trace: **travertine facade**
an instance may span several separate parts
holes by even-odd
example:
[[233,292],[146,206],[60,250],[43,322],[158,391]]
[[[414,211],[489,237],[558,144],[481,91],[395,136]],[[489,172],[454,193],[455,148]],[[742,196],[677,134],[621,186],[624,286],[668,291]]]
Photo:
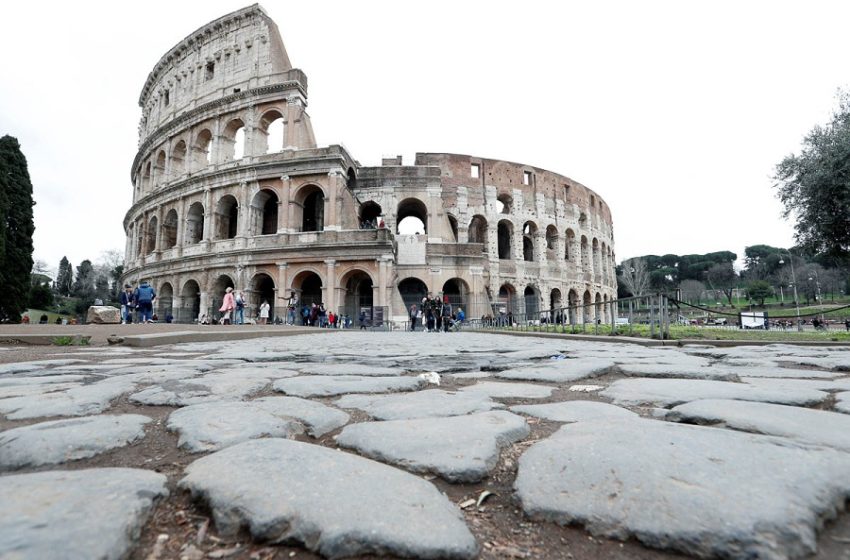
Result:
[[[530,166],[455,154],[417,154],[414,166],[403,166],[400,157],[384,161],[382,167],[363,167],[340,145],[317,147],[307,113],[307,76],[292,67],[275,24],[256,4],[215,20],[187,37],[156,64],[138,99],[143,111],[139,148],[131,170],[135,199],[123,222],[127,235],[125,277],[128,281],[149,280],[157,290],[159,315],[173,314],[180,321],[193,321],[201,314],[215,312],[228,285],[247,293],[250,316],[264,298],[279,316],[293,291],[302,302],[323,301],[328,308],[356,315],[362,307],[386,307],[389,318],[406,319],[406,306],[428,292],[444,292],[472,318],[504,312],[539,312],[573,303],[603,302],[616,296],[611,210],[597,194],[569,178]],[[386,228],[363,228],[382,219]]]

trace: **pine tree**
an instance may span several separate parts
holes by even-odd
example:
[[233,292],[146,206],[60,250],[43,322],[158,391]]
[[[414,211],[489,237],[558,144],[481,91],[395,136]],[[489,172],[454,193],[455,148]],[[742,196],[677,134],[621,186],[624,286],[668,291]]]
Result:
[[0,285],[4,286],[0,294],[0,320],[18,322],[27,302],[31,286],[30,275],[33,264],[33,246],[32,237],[34,232],[32,186],[28,172],[26,159],[16,138],[7,135],[0,138],[0,222],[3,226],[0,238]]
[[70,295],[73,282],[73,269],[71,264],[65,256],[63,256],[60,262],[55,285],[58,294],[64,296],[68,296]]

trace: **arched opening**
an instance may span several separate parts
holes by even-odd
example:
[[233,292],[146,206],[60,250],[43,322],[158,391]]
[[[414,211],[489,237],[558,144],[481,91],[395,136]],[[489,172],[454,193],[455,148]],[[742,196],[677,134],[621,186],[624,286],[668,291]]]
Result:
[[222,156],[222,161],[241,160],[245,154],[245,125],[241,119],[234,119],[228,123],[224,130],[221,140]]
[[190,205],[186,219],[186,244],[193,244],[199,243],[203,239],[204,229],[204,209],[202,203],[195,202]]
[[398,288],[406,309],[409,309],[412,304],[416,304],[420,308],[422,299],[426,297],[428,293],[427,285],[420,279],[414,277],[410,277],[403,280],[398,284]]
[[456,242],[458,241],[458,222],[456,218],[452,215],[448,213],[448,218],[449,224],[451,229],[452,237],[451,241]]
[[570,324],[577,324],[579,315],[578,312],[579,298],[578,294],[575,290],[571,289],[568,293],[568,297],[569,315],[568,319]]
[[253,235],[264,235],[275,234],[277,231],[279,200],[275,191],[269,188],[264,188],[254,195],[250,207],[250,217],[251,231]]
[[586,213],[582,212],[581,211],[579,218],[579,224],[580,228],[584,229],[587,225],[587,217]]
[[155,300],[156,304],[156,312],[159,322],[167,322],[167,318],[171,316],[173,321],[174,314],[173,309],[173,286],[167,282],[161,285],[157,291],[157,296]]
[[532,262],[535,260],[535,248],[534,243],[537,232],[537,227],[535,223],[528,221],[523,226],[523,261]]
[[186,166],[187,148],[185,140],[180,140],[175,146],[172,151],[171,160],[171,171],[173,176],[177,177],[184,174],[186,171]]
[[347,189],[353,189],[357,188],[357,181],[356,174],[353,168],[349,168],[347,175]]
[[604,320],[604,309],[602,305],[602,298],[600,293],[596,293],[594,301],[595,304],[594,309],[594,316],[597,321]]
[[144,237],[143,224],[139,221],[137,221],[134,226],[135,234],[135,250],[134,255],[138,257],[143,255],[144,245]]
[[356,270],[350,272],[343,278],[341,283],[344,287],[345,291],[343,312],[354,321],[356,321],[361,311],[366,311],[367,317],[372,318],[373,298],[373,283],[371,277],[364,271]]
[[236,198],[231,195],[225,195],[220,199],[216,205],[215,214],[215,234],[214,239],[231,239],[236,237],[238,222],[238,204]]
[[318,306],[322,301],[322,280],[319,275],[311,271],[304,271],[296,276],[293,280],[292,289],[297,294],[299,305],[303,306],[305,305],[309,307],[314,303]]
[[397,233],[401,235],[424,234],[428,234],[427,213],[427,209],[425,205],[421,200],[414,198],[408,198],[399,203],[397,210]]
[[276,110],[272,110],[264,114],[260,121],[260,129],[263,133],[261,137],[265,138],[266,148],[259,153],[269,154],[282,151],[285,147],[285,122],[282,113]]
[[166,155],[165,151],[161,150],[157,156],[155,170],[157,185],[160,186],[167,182],[168,179],[166,175]]
[[173,248],[177,242],[178,220],[177,211],[174,209],[170,209],[163,220],[161,237],[164,251]]
[[156,249],[156,237],[158,225],[158,221],[155,216],[150,219],[145,234],[145,254],[149,254],[153,253]]
[[468,230],[468,238],[470,243],[479,243],[484,244],[484,252],[487,252],[488,232],[487,230],[488,226],[487,221],[482,215],[474,215],[471,221]]
[[143,193],[149,191],[151,187],[151,181],[152,165],[150,161],[148,161],[144,169],[144,173],[142,179],[142,189]]
[[517,310],[516,291],[514,287],[510,284],[503,284],[499,289],[498,297],[496,305],[496,315],[501,316],[509,314],[513,317]]
[[583,296],[583,304],[584,306],[582,310],[583,322],[592,322],[594,318],[593,314],[592,301],[592,297],[590,291],[586,290]]
[[359,219],[360,229],[375,229],[378,225],[378,219],[382,214],[382,207],[375,202],[370,200],[364,203],[360,207],[360,212]]
[[302,212],[301,221],[302,226],[301,231],[306,232],[319,231],[323,231],[324,227],[324,205],[325,199],[323,191],[317,185],[310,185],[299,190],[296,196],[296,202],[300,207]]
[[497,233],[498,237],[498,257],[502,260],[512,260],[512,245],[513,227],[512,223],[506,220],[501,220],[498,224],[498,229]]
[[269,303],[269,323],[273,323],[275,318],[276,292],[274,280],[268,274],[262,273],[258,273],[251,279],[251,291],[249,295],[245,312],[246,317],[255,318],[259,317],[259,309],[263,302]]
[[199,320],[200,310],[200,289],[198,284],[195,280],[190,280],[185,283],[181,292],[181,297],[182,303],[176,314],[177,321],[184,323],[194,323]]
[[442,290],[444,297],[449,297],[449,302],[452,306],[454,312],[456,312],[458,307],[463,308],[465,312],[469,313],[469,304],[468,300],[469,294],[469,288],[467,283],[463,280],[459,278],[452,278],[444,283]]
[[524,299],[526,315],[527,319],[532,320],[539,319],[539,297],[536,288],[530,285],[524,289]]
[[556,288],[551,290],[550,294],[550,298],[549,305],[550,310],[554,310],[562,307],[562,298],[561,291]]
[[211,163],[211,155],[212,133],[207,129],[203,129],[198,135],[194,147],[194,167],[199,170],[202,169]]
[[222,274],[214,281],[212,292],[212,298],[210,310],[210,314],[215,321],[221,316],[221,312],[219,312],[223,302],[223,298],[227,288],[236,288],[233,279],[228,275]]
[[497,213],[504,214],[510,214],[512,209],[512,197],[508,194],[504,193],[497,196],[496,207]]
[[592,258],[593,280],[597,283],[601,281],[601,268],[600,249],[599,242],[596,238],[592,238]]
[[591,271],[591,267],[590,256],[587,237],[583,235],[581,238],[581,261],[582,271],[588,275]]
[[571,260],[573,257],[574,246],[575,240],[575,235],[572,229],[567,229],[566,232],[565,248],[565,252],[564,256],[565,260]]
[[546,230],[546,236],[547,258],[548,260],[552,260],[556,254],[558,237],[558,233],[557,228],[553,225],[549,225]]

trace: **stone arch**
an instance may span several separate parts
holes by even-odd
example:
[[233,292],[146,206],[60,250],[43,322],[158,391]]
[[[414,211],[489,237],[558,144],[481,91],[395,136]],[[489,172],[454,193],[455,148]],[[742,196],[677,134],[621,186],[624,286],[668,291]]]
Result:
[[468,239],[470,243],[479,243],[484,244],[484,252],[487,252],[488,234],[488,224],[486,219],[481,215],[474,215],[470,223],[468,230]]
[[539,319],[539,314],[540,310],[539,308],[540,298],[538,290],[536,286],[530,284],[526,286],[523,294],[525,307],[525,312],[527,320],[534,320]]
[[210,291],[212,299],[211,306],[211,315],[217,319],[219,315],[219,310],[222,304],[224,295],[228,287],[235,289],[235,283],[231,275],[223,273],[218,275],[211,285],[211,289]]
[[253,235],[268,235],[277,233],[279,205],[279,199],[275,190],[269,187],[264,187],[253,196],[250,206],[250,216],[249,218],[250,230]]
[[468,314],[470,307],[469,297],[470,291],[468,283],[460,277],[452,277],[443,284],[442,291],[444,297],[448,297],[454,312],[458,307],[462,307]]
[[221,153],[223,162],[240,160],[246,155],[245,150],[245,123],[239,118],[235,118],[228,122],[220,139],[221,143]]
[[151,161],[147,161],[144,167],[144,171],[142,177],[142,193],[148,192],[151,188],[152,165]]
[[[398,204],[396,213],[397,233],[404,234],[420,233],[424,234],[428,234],[428,216],[427,207],[425,203],[419,199],[411,197],[403,200]],[[408,233],[408,229],[412,230]]]
[[158,288],[156,292],[157,296],[155,300],[156,308],[156,313],[160,322],[166,322],[168,314],[174,317],[173,302],[174,290],[172,284],[169,282],[163,282]]
[[592,322],[593,320],[592,296],[590,290],[585,290],[583,296],[582,305],[583,303],[582,311],[583,323]]
[[546,237],[547,259],[552,260],[556,254],[558,241],[558,237],[559,237],[557,228],[553,225],[549,225],[546,229]]
[[347,188],[352,190],[357,188],[357,180],[356,173],[354,168],[349,168],[346,175],[347,179],[346,184]]
[[276,153],[284,150],[286,146],[286,130],[284,117],[281,111],[277,109],[272,109],[265,112],[260,118],[257,139],[263,143],[258,148],[257,153],[262,154]]
[[381,206],[377,202],[370,200],[361,204],[359,212],[359,223],[361,229],[368,229],[377,228],[379,218],[383,213]]
[[533,262],[535,259],[535,239],[538,229],[536,224],[532,221],[527,221],[523,226],[523,260],[527,262]]
[[228,194],[221,197],[216,204],[214,225],[215,231],[214,239],[230,239],[235,238],[238,230],[238,217],[239,209],[238,202],[233,195]]
[[212,139],[212,134],[209,129],[203,128],[198,134],[194,143],[193,149],[194,153],[194,169],[198,170],[202,169],[212,163],[211,153]]
[[604,313],[604,307],[602,304],[602,298],[601,293],[596,292],[594,300],[594,317],[597,321],[601,320],[604,321],[605,314]]
[[575,259],[575,234],[573,230],[568,228],[565,233],[565,260],[571,260]]
[[183,175],[187,171],[186,167],[187,153],[187,146],[185,141],[181,139],[177,142],[172,150],[171,157],[171,170],[172,176],[177,177]]
[[162,249],[167,250],[173,248],[177,242],[178,220],[177,210],[171,208],[166,214],[161,225],[162,233],[161,231]]
[[252,318],[258,316],[260,306],[265,301],[270,305],[269,315],[269,323],[274,321],[277,299],[276,295],[277,291],[275,283],[272,277],[267,272],[258,272],[251,277],[250,284],[250,290],[248,294],[246,314]]
[[145,234],[145,254],[151,254],[157,249],[156,245],[156,241],[158,225],[158,220],[156,216],[152,216],[149,221]]
[[306,305],[310,306],[314,303],[318,306],[323,300],[323,290],[324,282],[321,275],[316,271],[309,268],[305,268],[296,274],[292,279],[291,290],[296,293],[300,306]]
[[601,281],[601,270],[600,247],[599,242],[597,238],[593,238],[591,242],[592,250],[592,259],[593,281],[597,283]]
[[183,285],[181,292],[181,305],[175,314],[177,321],[185,323],[192,323],[198,321],[200,314],[200,296],[201,290],[198,282],[193,279],[189,279]]
[[402,298],[406,310],[409,310],[410,306],[415,303],[420,308],[422,299],[428,295],[428,288],[426,283],[417,277],[408,277],[398,282],[398,289]]
[[549,310],[555,310],[560,308],[563,306],[562,301],[562,295],[560,289],[555,288],[551,290],[549,300]]
[[186,229],[185,234],[185,244],[196,244],[203,240],[204,232],[204,222],[205,216],[203,204],[199,200],[190,205],[187,213],[185,225]]
[[310,183],[303,185],[294,193],[293,200],[296,206],[295,224],[300,222],[302,232],[324,231],[324,217],[325,193],[323,189],[318,185]]
[[581,264],[582,270],[585,274],[589,274],[591,271],[591,265],[589,249],[588,244],[588,240],[586,236],[582,235],[581,238]]
[[496,207],[497,213],[502,214],[511,214],[512,211],[513,199],[511,195],[507,193],[500,193],[497,197]]
[[166,183],[168,179],[166,175],[166,164],[167,158],[166,154],[164,150],[160,150],[157,155],[156,162],[154,170],[157,186],[161,186]]
[[575,289],[570,289],[568,292],[568,304],[569,308],[568,312],[569,316],[568,318],[570,324],[576,324],[580,315],[578,306],[580,305],[579,296]]
[[509,283],[505,283],[500,286],[497,299],[497,315],[510,314],[512,318],[517,313],[517,295],[515,287]]
[[452,241],[457,243],[459,239],[458,236],[458,221],[456,217],[451,214],[446,214],[449,222],[450,228],[452,235]]
[[513,225],[511,221],[507,220],[500,220],[497,226],[498,248],[498,257],[502,260],[513,260],[513,255],[512,249],[513,241]]
[[370,308],[366,315],[371,316],[371,309],[374,305],[373,296],[374,292],[373,288],[374,284],[372,276],[365,270],[358,268],[352,268],[344,273],[340,278],[339,284],[344,291],[342,299],[343,305],[341,311],[352,319],[356,319],[363,308]]

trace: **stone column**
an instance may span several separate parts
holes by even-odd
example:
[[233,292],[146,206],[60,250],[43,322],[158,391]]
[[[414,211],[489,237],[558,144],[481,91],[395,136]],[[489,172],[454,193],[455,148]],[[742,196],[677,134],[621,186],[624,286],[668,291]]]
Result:
[[163,209],[162,205],[158,205],[156,209],[155,214],[157,218],[157,229],[154,233],[155,239],[155,249],[154,253],[156,260],[159,260],[159,257],[162,251],[162,242],[163,220]]
[[204,190],[204,218],[202,243],[205,244],[205,248],[208,249],[211,238],[212,224],[214,216],[214,210],[212,206],[212,197],[211,190],[208,188]]
[[284,294],[284,292],[288,298],[290,287],[288,284],[287,269],[288,265],[285,263],[281,264],[278,264],[278,281],[277,286],[278,294]]
[[336,263],[335,259],[330,259],[323,261],[327,266],[327,279],[323,287],[324,297],[323,295],[326,310],[330,310],[335,308],[337,303],[335,299],[337,284],[337,280],[335,271]]
[[240,182],[238,200],[238,218],[236,238],[238,239],[237,246],[241,248],[245,248],[246,240],[250,233],[249,201],[250,191],[248,187],[248,182]]
[[533,235],[534,245],[534,260],[542,265],[544,265],[547,261],[547,242],[545,232],[541,232],[538,228],[538,232]]
[[182,249],[185,242],[185,230],[187,226],[185,203],[185,198],[181,197],[178,203],[177,211],[178,215],[176,244],[174,253],[176,257],[182,256]]
[[328,194],[325,200],[325,220],[324,231],[339,231],[341,228],[341,190],[344,186],[341,173],[335,170],[328,173]]
[[278,233],[285,233],[292,232],[289,225],[291,222],[290,198],[291,190],[291,178],[285,175],[280,178],[282,184],[278,215]]
[[427,240],[429,243],[434,242],[440,242],[446,237],[442,229],[442,220],[443,212],[441,196],[441,187],[439,186],[430,186],[426,187],[427,197],[426,205],[427,209]]
[[469,308],[465,310],[468,319],[479,318],[484,315],[491,314],[487,300],[483,277],[484,268],[479,266],[471,266],[469,270],[471,277],[470,295]]

